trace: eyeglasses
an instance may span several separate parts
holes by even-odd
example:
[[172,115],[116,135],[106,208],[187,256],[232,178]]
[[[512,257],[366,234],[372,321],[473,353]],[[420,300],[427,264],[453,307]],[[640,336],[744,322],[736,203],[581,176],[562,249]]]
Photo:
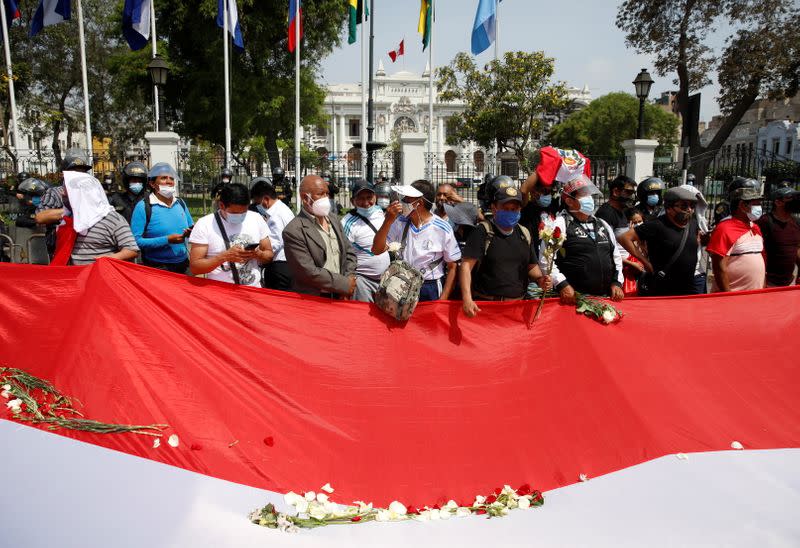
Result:
[[675,208],[680,210],[683,211],[695,210],[696,208],[696,204],[688,202],[682,203],[679,202],[674,204]]

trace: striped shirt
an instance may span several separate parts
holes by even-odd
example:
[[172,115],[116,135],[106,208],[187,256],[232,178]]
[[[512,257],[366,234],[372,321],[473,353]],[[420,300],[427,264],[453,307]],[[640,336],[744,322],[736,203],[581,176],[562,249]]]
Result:
[[85,235],[78,234],[71,256],[71,264],[76,265],[92,264],[97,258],[118,252],[125,248],[139,252],[138,247],[128,224],[124,218],[117,211],[112,211],[94,225],[88,229]]

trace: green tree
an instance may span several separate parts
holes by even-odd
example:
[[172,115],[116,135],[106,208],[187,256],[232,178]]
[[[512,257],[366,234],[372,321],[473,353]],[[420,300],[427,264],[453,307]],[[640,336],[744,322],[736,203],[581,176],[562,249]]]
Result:
[[[800,41],[796,32],[800,25],[800,7],[797,3],[778,0],[624,0],[618,9],[616,25],[626,33],[626,42],[640,53],[654,55],[656,72],[661,76],[676,75],[679,88],[678,106],[682,116],[686,117],[689,94],[710,83],[710,78],[715,72],[720,86],[719,105],[726,118],[708,146],[703,147],[697,143],[690,152],[694,155],[719,149],[748,109],[758,97],[782,98],[796,95],[800,86]],[[709,36],[721,27],[728,36],[720,53],[716,53],[708,43]]]
[[[623,157],[622,141],[635,138],[638,124],[639,101],[635,96],[621,92],[615,92],[596,98],[585,108],[570,115],[561,123],[553,127],[547,137],[551,145],[567,148],[575,148],[588,155],[616,157]],[[656,151],[656,155],[667,155],[676,143],[679,120],[676,116],[652,104],[645,104],[644,123],[646,137],[658,140],[659,146]]]
[[465,53],[459,53],[449,65],[437,70],[440,97],[442,101],[463,101],[467,106],[462,115],[451,117],[447,124],[448,142],[473,141],[484,147],[489,148],[496,143],[499,151],[512,150],[523,168],[528,167],[526,151],[530,148],[532,140],[540,135],[544,126],[544,115],[563,109],[567,105],[565,84],[552,81],[554,70],[554,59],[545,56],[543,52],[506,52],[502,59],[490,62],[482,71],[476,64],[474,58]]

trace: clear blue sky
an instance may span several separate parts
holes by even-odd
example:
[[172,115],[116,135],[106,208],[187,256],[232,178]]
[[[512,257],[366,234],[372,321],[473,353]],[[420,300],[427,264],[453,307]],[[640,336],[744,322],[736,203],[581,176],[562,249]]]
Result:
[[[664,91],[678,89],[673,83],[674,75],[660,77],[655,74],[651,59],[625,47],[624,35],[614,25],[618,2],[611,0],[565,0],[558,2],[535,0],[504,0],[499,7],[500,52],[521,50],[530,51],[543,50],[556,61],[556,78],[576,87],[588,85],[594,98],[615,91],[634,92],[632,81],[641,68],[648,68],[655,81],[649,97],[654,98]],[[420,0],[375,0],[375,68],[382,57],[388,74],[404,69],[418,73],[424,71],[427,55],[422,53],[421,38],[416,32]],[[457,52],[470,50],[471,33],[478,0],[436,0],[437,15],[434,33],[434,66],[448,64]],[[345,37],[343,45],[322,62],[323,73],[326,83],[352,83],[360,80],[360,49],[358,44],[348,45]],[[717,88],[715,84],[702,89],[701,119],[706,121],[719,112],[715,99]],[[388,51],[395,49],[404,37],[406,54],[393,65],[388,56]],[[493,57],[493,46],[477,57],[479,62],[489,62]]]

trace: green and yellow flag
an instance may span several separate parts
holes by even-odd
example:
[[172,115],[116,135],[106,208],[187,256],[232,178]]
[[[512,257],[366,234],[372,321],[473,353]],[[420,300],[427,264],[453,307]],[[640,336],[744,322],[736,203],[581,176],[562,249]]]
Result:
[[369,16],[369,8],[367,2],[364,0],[348,0],[349,22],[349,30],[348,43],[353,45],[357,40],[357,26],[361,21],[362,9],[367,9],[364,15],[365,21]]
[[418,33],[422,35],[423,51],[428,47],[430,41],[431,29],[433,0],[421,0],[418,28]]

